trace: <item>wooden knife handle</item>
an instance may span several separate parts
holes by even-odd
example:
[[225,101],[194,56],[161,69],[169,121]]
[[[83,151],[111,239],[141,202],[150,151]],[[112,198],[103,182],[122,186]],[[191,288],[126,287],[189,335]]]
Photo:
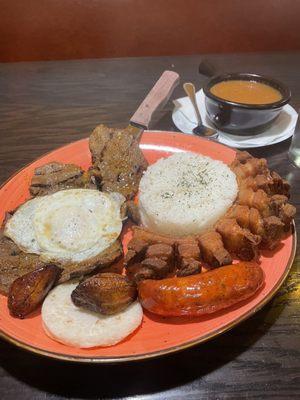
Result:
[[144,128],[148,128],[153,115],[157,110],[161,108],[166,104],[170,97],[174,89],[179,83],[179,76],[176,72],[172,71],[164,71],[162,75],[148,94],[137,110],[131,118],[130,121],[133,125],[136,125]]

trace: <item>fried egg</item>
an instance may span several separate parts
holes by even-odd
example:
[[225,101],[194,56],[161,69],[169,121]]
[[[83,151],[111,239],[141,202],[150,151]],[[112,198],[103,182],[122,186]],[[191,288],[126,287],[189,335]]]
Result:
[[122,227],[122,222],[120,214],[120,206],[126,200],[123,196],[105,193],[89,189],[70,189],[27,201],[15,213],[7,223],[3,234],[10,238],[25,252],[39,254],[44,261],[79,262],[92,258],[111,245],[119,237]]

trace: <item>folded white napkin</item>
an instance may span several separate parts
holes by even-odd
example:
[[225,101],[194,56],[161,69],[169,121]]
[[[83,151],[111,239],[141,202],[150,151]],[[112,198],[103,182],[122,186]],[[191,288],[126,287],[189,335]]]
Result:
[[[286,105],[274,123],[274,124],[262,133],[257,135],[249,136],[238,136],[219,131],[218,141],[231,147],[242,148],[246,148],[266,146],[280,142],[288,138],[293,135],[297,121],[298,115],[294,108],[289,105]],[[188,97],[184,97],[173,101],[175,106],[172,115],[173,121],[177,128],[183,132],[192,134],[197,122],[193,107]],[[204,94],[202,89],[196,93],[196,99],[200,112],[203,124],[209,127],[214,127],[207,115],[205,108]]]

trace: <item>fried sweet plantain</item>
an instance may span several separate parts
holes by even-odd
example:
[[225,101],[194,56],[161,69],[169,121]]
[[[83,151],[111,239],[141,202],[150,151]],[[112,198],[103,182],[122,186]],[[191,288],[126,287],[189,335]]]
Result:
[[79,307],[85,308],[91,311],[109,315],[120,312],[129,306],[137,297],[137,290],[135,284],[125,277],[121,275],[112,273],[100,273],[87,279],[78,285],[71,294],[71,298],[74,304]]
[[39,306],[55,283],[58,279],[61,272],[60,268],[52,264],[48,264],[38,269],[28,273],[16,279],[10,287],[8,295],[8,306],[11,316],[23,319],[27,315],[33,311]]

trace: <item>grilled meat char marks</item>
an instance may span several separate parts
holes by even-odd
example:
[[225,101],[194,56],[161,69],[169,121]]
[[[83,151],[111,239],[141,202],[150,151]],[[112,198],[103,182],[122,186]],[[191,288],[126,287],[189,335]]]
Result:
[[95,178],[101,190],[111,192],[119,192],[125,196],[127,200],[131,199],[137,194],[140,180],[143,172],[147,167],[147,162],[139,147],[139,139],[136,135],[136,129],[131,127],[122,130],[118,129],[109,128],[103,125],[98,125],[90,136],[89,144],[92,157],[92,162],[91,173]]
[[76,165],[72,164],[66,164],[55,162],[51,162],[35,169],[31,182],[30,189],[30,194],[33,196],[41,196],[51,194],[61,190],[77,188],[96,188],[96,187],[89,173],[84,171],[83,169]]

